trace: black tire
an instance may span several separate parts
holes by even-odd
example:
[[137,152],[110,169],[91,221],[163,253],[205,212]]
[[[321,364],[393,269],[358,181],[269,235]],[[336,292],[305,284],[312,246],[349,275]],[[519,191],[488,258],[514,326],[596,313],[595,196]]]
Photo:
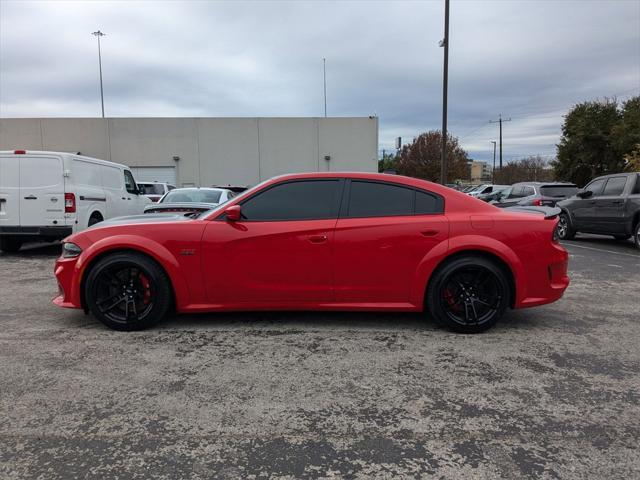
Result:
[[560,214],[558,223],[557,227],[557,231],[558,237],[562,240],[570,240],[574,238],[576,234],[576,232],[573,228],[569,217],[567,213],[564,212]]
[[98,223],[103,221],[103,218],[101,214],[97,213],[93,213],[90,218],[88,222],[88,227],[90,227]]
[[1,250],[7,253],[15,253],[19,251],[23,243],[21,239],[10,237],[2,237],[0,240],[0,250]]
[[85,296],[88,308],[97,319],[114,330],[125,331],[141,330],[154,325],[162,320],[170,308],[172,297],[169,279],[161,267],[153,260],[142,254],[131,252],[123,252],[109,255],[99,260],[90,270],[85,285]]
[[640,220],[637,225],[636,223],[634,237],[634,242],[637,248],[640,249]]
[[618,241],[624,241],[628,240],[631,236],[632,235],[613,235],[614,239]]
[[498,265],[492,261],[482,257],[470,255],[453,259],[437,269],[430,279],[426,301],[429,312],[436,322],[449,329],[461,333],[480,333],[492,327],[503,315],[510,303],[511,289],[507,273]]

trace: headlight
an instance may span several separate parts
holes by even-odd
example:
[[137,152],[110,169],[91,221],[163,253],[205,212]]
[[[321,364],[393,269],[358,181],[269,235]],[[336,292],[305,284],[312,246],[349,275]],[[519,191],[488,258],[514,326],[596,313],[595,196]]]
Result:
[[82,249],[77,245],[73,243],[68,242],[64,242],[66,243],[63,243],[62,253],[62,257],[67,258],[73,258],[78,256],[82,253]]

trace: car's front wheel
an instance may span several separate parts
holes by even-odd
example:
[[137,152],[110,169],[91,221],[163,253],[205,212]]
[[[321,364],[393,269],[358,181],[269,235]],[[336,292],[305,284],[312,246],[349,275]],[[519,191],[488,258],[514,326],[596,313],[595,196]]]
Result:
[[152,259],[142,254],[131,252],[121,252],[112,254],[102,258],[90,269],[85,286],[85,296],[88,308],[98,320],[113,329],[123,331],[139,330],[150,327],[163,319],[169,309],[172,299],[169,279],[161,267]]
[[570,220],[568,214],[564,213],[560,213],[559,219],[557,227],[557,231],[558,237],[562,240],[570,240],[574,238],[576,233],[574,229],[572,228]]
[[476,256],[463,256],[448,262],[434,273],[430,281],[426,299],[428,308],[431,315],[437,322],[450,329],[462,333],[477,333],[485,331],[494,325],[503,315],[510,302],[511,289],[507,275],[500,266],[488,259]]
[[640,221],[639,221],[635,228],[634,239],[635,244],[638,249],[640,249]]

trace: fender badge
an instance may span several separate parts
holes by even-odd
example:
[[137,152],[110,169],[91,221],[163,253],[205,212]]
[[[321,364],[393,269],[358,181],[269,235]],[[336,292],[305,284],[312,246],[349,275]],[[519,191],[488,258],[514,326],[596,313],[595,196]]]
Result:
[[180,251],[180,255],[190,256],[195,255],[195,249],[181,249]]

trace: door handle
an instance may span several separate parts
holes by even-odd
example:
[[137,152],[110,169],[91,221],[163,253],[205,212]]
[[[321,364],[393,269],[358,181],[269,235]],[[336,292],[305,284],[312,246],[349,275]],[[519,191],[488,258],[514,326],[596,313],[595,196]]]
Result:
[[37,199],[37,197],[33,195],[28,195],[30,196],[25,196],[24,199],[27,200],[33,200]]
[[325,243],[327,240],[327,236],[325,235],[311,235],[310,237],[309,235],[309,240],[311,243],[318,244]]
[[613,200],[612,203],[615,204],[619,204],[623,203],[622,200]]
[[421,234],[426,237],[429,237],[437,235],[439,232],[438,230],[430,229],[429,230],[421,231]]

